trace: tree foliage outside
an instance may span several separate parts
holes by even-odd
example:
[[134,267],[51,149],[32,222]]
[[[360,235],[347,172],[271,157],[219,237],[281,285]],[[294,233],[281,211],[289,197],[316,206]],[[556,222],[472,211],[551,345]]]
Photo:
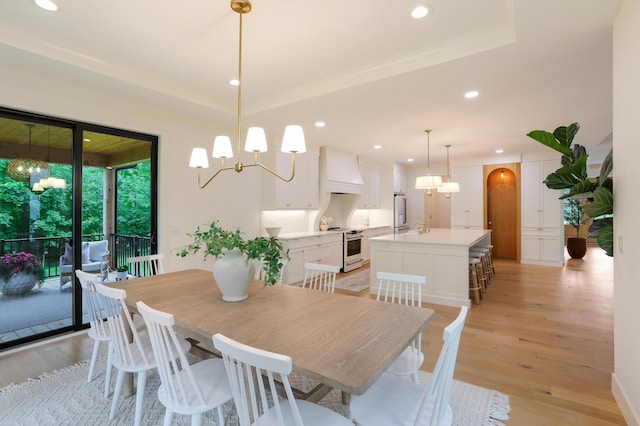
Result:
[[[0,239],[16,239],[42,237],[69,237],[72,232],[72,171],[70,165],[51,164],[51,175],[68,181],[65,189],[51,188],[40,193],[32,192],[28,183],[15,181],[7,175],[6,168],[10,160],[0,159]],[[148,236],[150,232],[150,162],[144,162],[126,169],[118,171],[118,186],[117,229],[120,234]],[[83,171],[83,234],[103,234],[105,170],[101,168],[84,166]]]

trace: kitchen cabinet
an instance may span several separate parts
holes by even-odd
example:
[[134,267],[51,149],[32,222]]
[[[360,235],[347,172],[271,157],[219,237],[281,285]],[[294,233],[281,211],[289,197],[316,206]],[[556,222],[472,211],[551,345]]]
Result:
[[358,209],[376,209],[380,207],[380,182],[379,171],[377,168],[360,165],[359,170],[364,183],[363,188],[363,192],[359,200]]
[[476,166],[462,167],[451,168],[451,181],[458,182],[460,186],[460,192],[451,194],[451,228],[464,229],[484,229],[484,188],[483,169],[481,165]]
[[[294,179],[290,182],[285,182],[275,177],[267,176],[263,180],[263,197],[262,204],[264,210],[283,209],[317,209],[319,204],[319,154],[307,152],[296,156],[296,169]],[[291,171],[291,155],[277,151],[275,155],[275,171],[283,177],[289,178]]]
[[279,239],[283,245],[284,251],[289,250],[289,254],[290,258],[284,272],[283,283],[288,284],[297,283],[303,281],[305,272],[304,265],[306,262],[338,266],[342,269],[343,259],[343,233],[339,232],[330,232],[289,239],[283,238]]
[[407,184],[406,171],[404,167],[398,164],[394,164],[393,169],[393,173],[394,193],[400,193],[405,194],[407,191]]
[[563,202],[557,198],[561,195],[560,191],[548,189],[543,182],[548,174],[555,171],[560,165],[556,160],[524,162],[521,165],[521,262],[548,265],[562,265],[564,261],[564,245]]
[[362,257],[363,261],[370,261],[370,246],[369,239],[384,235],[392,234],[394,232],[390,226],[385,226],[383,227],[369,228],[362,230],[362,243],[361,247]]

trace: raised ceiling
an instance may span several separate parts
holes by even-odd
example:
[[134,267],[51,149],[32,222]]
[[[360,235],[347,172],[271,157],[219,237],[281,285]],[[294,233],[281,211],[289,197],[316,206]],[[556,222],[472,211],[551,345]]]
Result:
[[[577,121],[582,125],[576,142],[587,146],[594,157],[604,156],[611,145],[612,121],[612,24],[623,0],[430,0],[433,11],[423,20],[413,20],[409,13],[418,2],[380,0],[299,2],[293,0],[253,1],[253,11],[244,17],[243,125],[263,125],[275,135],[289,123],[303,124],[309,143],[333,146],[369,157],[405,162],[410,156],[423,163],[426,159],[424,129],[431,128],[431,163],[445,163],[445,145],[450,143],[452,160],[490,156],[501,147],[507,156],[546,149],[525,136],[532,129],[547,129]],[[129,96],[142,97],[233,126],[236,109],[236,91],[227,82],[237,74],[238,17],[224,0],[192,0],[188,2],[160,2],[153,0],[113,0],[105,2],[58,0],[59,12],[45,12],[29,0],[0,1],[0,53],[5,61],[24,55],[49,63],[64,64],[70,71],[98,81],[105,90],[127,90]],[[481,96],[466,101],[462,94],[474,88]],[[317,129],[312,125],[321,119],[327,127]],[[378,152],[371,149],[376,143],[383,147]]]

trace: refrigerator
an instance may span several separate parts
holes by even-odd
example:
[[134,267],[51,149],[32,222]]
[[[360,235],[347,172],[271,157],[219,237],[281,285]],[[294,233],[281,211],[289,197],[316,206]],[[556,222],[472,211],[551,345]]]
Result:
[[406,195],[398,193],[394,194],[394,233],[403,233],[408,232],[409,226],[407,220],[407,202]]

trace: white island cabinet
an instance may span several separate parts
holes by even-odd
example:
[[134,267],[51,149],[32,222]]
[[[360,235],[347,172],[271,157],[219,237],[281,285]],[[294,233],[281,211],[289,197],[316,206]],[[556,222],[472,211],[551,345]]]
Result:
[[403,234],[393,234],[370,239],[371,266],[370,293],[377,294],[378,283],[376,278],[377,272],[391,272],[426,276],[427,280],[422,297],[423,302],[454,306],[470,306],[468,260],[469,248],[477,244],[488,245],[491,241],[491,231],[470,229],[431,229],[430,233],[419,234],[415,231]]

